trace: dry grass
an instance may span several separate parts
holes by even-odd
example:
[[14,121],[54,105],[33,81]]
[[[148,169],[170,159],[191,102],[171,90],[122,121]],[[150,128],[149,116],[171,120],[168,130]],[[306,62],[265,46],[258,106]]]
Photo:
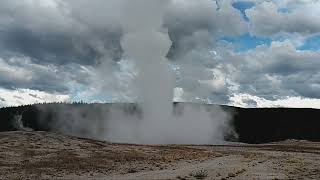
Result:
[[89,172],[105,174],[121,173],[125,174],[129,172],[133,173],[136,172],[150,170],[158,170],[165,169],[169,166],[179,162],[179,161],[196,160],[200,161],[212,157],[221,156],[221,154],[203,149],[194,148],[187,146],[151,146],[120,144],[112,144],[104,142],[85,139],[72,138],[60,136],[61,138],[54,136],[45,135],[41,136],[37,134],[28,133],[25,139],[21,139],[21,137],[17,137],[18,140],[7,143],[0,150],[0,154],[7,152],[9,148],[15,152],[11,155],[2,156],[12,160],[13,164],[8,164],[6,159],[0,157],[0,166],[12,168],[7,171],[14,172],[18,178],[22,174],[27,174],[34,179],[40,178],[44,176],[49,175],[89,173]]
[[[115,144],[99,141],[71,137],[41,132],[27,133],[14,132],[7,135],[0,135],[0,179],[32,179],[63,178],[67,175],[74,177],[90,177],[111,176],[125,174],[136,175],[132,173],[144,172],[141,174],[150,173],[155,170],[166,170],[164,172],[176,169],[174,173],[179,172],[180,167],[191,166],[184,174],[176,174],[172,177],[180,179],[200,178],[206,178],[211,179],[211,176],[222,178],[236,178],[250,174],[252,169],[262,166],[267,166],[271,163],[265,163],[267,159],[279,170],[284,173],[290,178],[295,179],[298,177],[307,177],[311,179],[319,179],[320,169],[315,165],[318,161],[311,159],[306,161],[305,156],[298,157],[294,155],[299,149],[293,151],[291,146],[287,149],[282,149],[288,146],[281,146],[281,149],[273,145],[271,150],[268,146],[227,147],[203,146],[181,146],[177,145],[167,146],[153,146],[122,144]],[[218,169],[225,165],[217,165],[218,171],[215,175],[211,168],[199,166],[200,170],[193,171],[192,177],[184,176],[195,169],[193,164],[200,164],[204,161],[209,162],[217,157],[225,156],[226,159],[231,158],[238,157],[241,166],[230,169],[226,168]],[[320,145],[312,148],[310,144],[310,149],[303,149],[303,152],[307,151],[315,157],[319,154],[317,149]],[[272,153],[267,156],[263,153],[273,150],[277,153],[282,153],[281,158]],[[251,166],[254,162],[255,167]]]

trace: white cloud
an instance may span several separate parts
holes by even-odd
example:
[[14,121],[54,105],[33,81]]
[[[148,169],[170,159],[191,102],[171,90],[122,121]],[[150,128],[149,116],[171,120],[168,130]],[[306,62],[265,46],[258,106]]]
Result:
[[300,97],[288,97],[282,98],[275,100],[268,100],[261,97],[256,96],[248,94],[236,94],[231,97],[230,96],[230,101],[229,105],[240,107],[253,108],[269,108],[274,107],[295,108],[311,108],[320,109],[320,99],[316,99]]
[[176,87],[174,90],[174,101],[177,102],[181,102],[185,101],[183,98],[184,91],[183,88]]
[[0,57],[0,71],[1,79],[10,79],[10,81],[16,81],[14,82],[21,81],[27,81],[31,79],[32,79],[32,71],[26,69],[21,67],[15,66],[13,66],[9,64],[2,59]]
[[71,98],[67,95],[59,94],[54,94],[36,90],[25,89],[21,89],[11,90],[0,88],[0,107],[12,106],[16,106],[30,104],[38,103],[53,102],[64,102],[69,100]]
[[208,80],[199,80],[199,83],[209,90],[213,92],[221,92],[226,90],[226,78],[224,73],[218,69],[212,69],[212,75],[213,75],[212,79]]

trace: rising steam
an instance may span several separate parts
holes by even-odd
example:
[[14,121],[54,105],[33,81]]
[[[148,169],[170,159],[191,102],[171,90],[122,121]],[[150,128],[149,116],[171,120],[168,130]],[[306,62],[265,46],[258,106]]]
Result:
[[175,77],[169,66],[168,61],[166,57],[171,46],[171,41],[168,34],[168,30],[163,27],[164,19],[170,0],[121,0],[121,12],[120,22],[123,30],[123,34],[121,40],[121,46],[124,52],[125,57],[134,61],[139,72],[136,79],[136,84],[138,91],[138,104],[142,111],[142,115],[138,116],[126,113],[122,108],[98,109],[96,113],[88,113],[91,115],[85,117],[78,115],[88,110],[73,111],[65,109],[58,111],[59,115],[57,122],[62,122],[56,127],[64,132],[79,135],[85,130],[92,137],[116,142],[150,144],[212,144],[223,140],[224,131],[226,130],[229,118],[228,114],[217,107],[209,109],[204,106],[194,104],[173,106],[173,97],[175,85]]
[[164,143],[163,135],[166,129],[163,125],[168,126],[172,120],[172,107],[174,83],[174,78],[173,74],[170,70],[166,57],[171,45],[171,42],[167,30],[162,28],[164,15],[168,5],[168,0],[140,0],[136,1],[130,1],[126,6],[131,9],[126,15],[131,23],[127,25],[128,32],[123,37],[121,44],[126,55],[134,59],[139,71],[137,78],[139,98],[143,113],[143,118],[141,123],[140,136],[141,141],[147,143]]

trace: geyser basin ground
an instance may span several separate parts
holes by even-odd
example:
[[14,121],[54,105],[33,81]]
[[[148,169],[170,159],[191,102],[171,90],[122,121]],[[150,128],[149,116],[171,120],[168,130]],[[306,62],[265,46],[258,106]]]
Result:
[[300,178],[309,179],[320,179],[320,143],[314,143],[306,141],[286,141],[275,143],[256,145],[235,144],[222,146],[198,146],[184,145],[156,146],[121,144],[116,144],[99,141],[78,138],[51,133],[43,132],[2,132],[0,135],[0,179],[96,179],[195,179],[196,174],[204,175],[208,179],[296,179]]

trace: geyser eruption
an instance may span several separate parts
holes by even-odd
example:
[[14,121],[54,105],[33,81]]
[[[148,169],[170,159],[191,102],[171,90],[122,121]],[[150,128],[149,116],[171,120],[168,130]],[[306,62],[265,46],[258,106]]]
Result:
[[[105,140],[113,142],[147,144],[214,144],[223,141],[225,132],[230,129],[228,123],[230,115],[217,106],[209,106],[198,104],[179,104],[173,107],[173,98],[175,83],[175,76],[169,67],[169,63],[166,57],[171,46],[168,30],[163,26],[168,7],[174,5],[174,0],[109,0],[110,5],[113,5],[115,14],[111,13],[117,25],[121,26],[121,46],[125,57],[129,60],[133,60],[139,72],[135,81],[136,89],[138,89],[138,96],[139,112],[133,112],[120,104],[115,104],[108,106],[93,106],[93,108],[68,108],[67,106],[60,109],[40,107],[43,112],[54,112],[56,120],[50,124],[53,130],[69,134]],[[103,72],[109,72],[108,67],[102,66]],[[104,87],[111,86],[107,82]],[[97,81],[103,77],[97,76]],[[89,1],[82,1],[87,3],[90,5]],[[107,59],[104,64],[108,64]],[[44,113],[44,117],[49,116]],[[141,116],[140,109],[143,111]],[[101,3],[102,1],[95,1]]]
[[139,99],[143,112],[143,121],[141,124],[147,128],[140,132],[140,140],[147,143],[164,142],[165,127],[161,127],[169,125],[172,120],[173,103],[174,76],[169,67],[166,57],[171,45],[171,42],[167,30],[162,27],[163,23],[163,18],[169,2],[168,0],[138,0],[136,1],[129,1],[127,4],[126,16],[130,23],[125,25],[128,31],[123,37],[121,44],[124,51],[127,56],[134,59],[138,68],[139,72],[137,79],[137,83],[139,91]]
[[[128,1],[124,12],[127,19],[128,24],[123,24],[127,31],[121,40],[121,45],[126,55],[130,58],[134,59],[138,68],[139,72],[137,79],[137,84],[139,91],[139,103],[142,107],[143,117],[139,122],[137,133],[135,142],[139,143],[156,144],[163,144],[170,143],[178,144],[185,143],[206,144],[213,143],[217,138],[217,130],[220,134],[221,123],[213,121],[210,114],[201,108],[197,109],[188,108],[182,111],[180,115],[173,113],[173,98],[175,83],[174,73],[170,70],[169,63],[166,56],[171,46],[171,41],[169,37],[167,29],[163,28],[163,20],[168,6],[170,2],[169,0],[137,0],[133,1]],[[223,139],[223,136],[217,139]]]

